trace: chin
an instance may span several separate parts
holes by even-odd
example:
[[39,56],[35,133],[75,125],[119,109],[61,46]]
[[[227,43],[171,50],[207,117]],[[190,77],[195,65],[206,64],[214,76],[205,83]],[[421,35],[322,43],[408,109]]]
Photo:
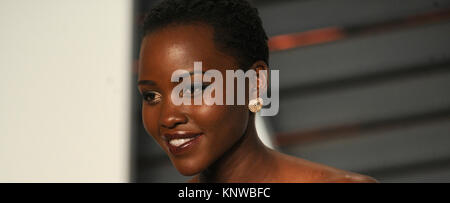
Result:
[[200,173],[201,173],[201,171],[195,170],[191,170],[187,169],[189,170],[181,169],[182,170],[178,169],[179,173],[184,176],[194,176]]
[[188,161],[184,160],[172,160],[172,163],[174,166],[178,171],[178,172],[184,176],[193,176],[198,174],[202,172],[206,167],[204,167],[202,163],[197,162],[189,160]]

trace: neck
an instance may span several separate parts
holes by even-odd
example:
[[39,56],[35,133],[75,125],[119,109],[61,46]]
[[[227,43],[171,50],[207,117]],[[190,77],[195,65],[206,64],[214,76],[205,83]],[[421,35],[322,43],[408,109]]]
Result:
[[254,123],[254,118],[252,118],[253,122],[248,122],[252,125],[248,126],[246,131],[239,141],[220,158],[213,164],[199,175],[199,182],[255,182],[264,181],[264,177],[271,177],[270,174],[274,172],[274,167],[268,167],[273,165],[273,158],[270,152],[271,150],[262,143],[258,137]]

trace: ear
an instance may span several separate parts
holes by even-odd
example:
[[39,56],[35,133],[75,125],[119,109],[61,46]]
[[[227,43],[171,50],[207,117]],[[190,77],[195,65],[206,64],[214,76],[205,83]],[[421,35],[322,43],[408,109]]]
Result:
[[256,72],[257,78],[257,87],[253,87],[251,88],[256,88],[257,92],[256,95],[260,96],[259,95],[259,94],[263,95],[267,92],[268,80],[268,73],[269,69],[267,64],[264,61],[260,60],[261,61],[257,61],[249,68],[252,69]]

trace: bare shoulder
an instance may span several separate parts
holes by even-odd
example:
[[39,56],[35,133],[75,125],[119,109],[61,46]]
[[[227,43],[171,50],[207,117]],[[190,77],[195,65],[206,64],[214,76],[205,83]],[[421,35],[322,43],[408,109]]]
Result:
[[307,160],[295,157],[280,153],[278,153],[280,170],[281,175],[280,176],[280,182],[297,182],[338,183],[378,183],[374,178],[364,175],[335,168],[321,164],[312,162]]
[[330,175],[331,178],[326,182],[337,183],[377,183],[379,182],[375,179],[369,176],[364,175],[351,172],[343,171],[343,174],[339,173],[333,174]]

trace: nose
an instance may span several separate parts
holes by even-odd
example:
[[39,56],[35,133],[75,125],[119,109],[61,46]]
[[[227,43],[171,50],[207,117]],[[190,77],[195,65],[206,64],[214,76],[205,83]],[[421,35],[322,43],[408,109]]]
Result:
[[160,120],[160,126],[164,127],[165,128],[172,129],[181,124],[186,124],[188,120],[186,116],[182,111],[181,106],[177,106],[173,104],[169,101],[170,102],[165,102],[162,107],[159,122]]

